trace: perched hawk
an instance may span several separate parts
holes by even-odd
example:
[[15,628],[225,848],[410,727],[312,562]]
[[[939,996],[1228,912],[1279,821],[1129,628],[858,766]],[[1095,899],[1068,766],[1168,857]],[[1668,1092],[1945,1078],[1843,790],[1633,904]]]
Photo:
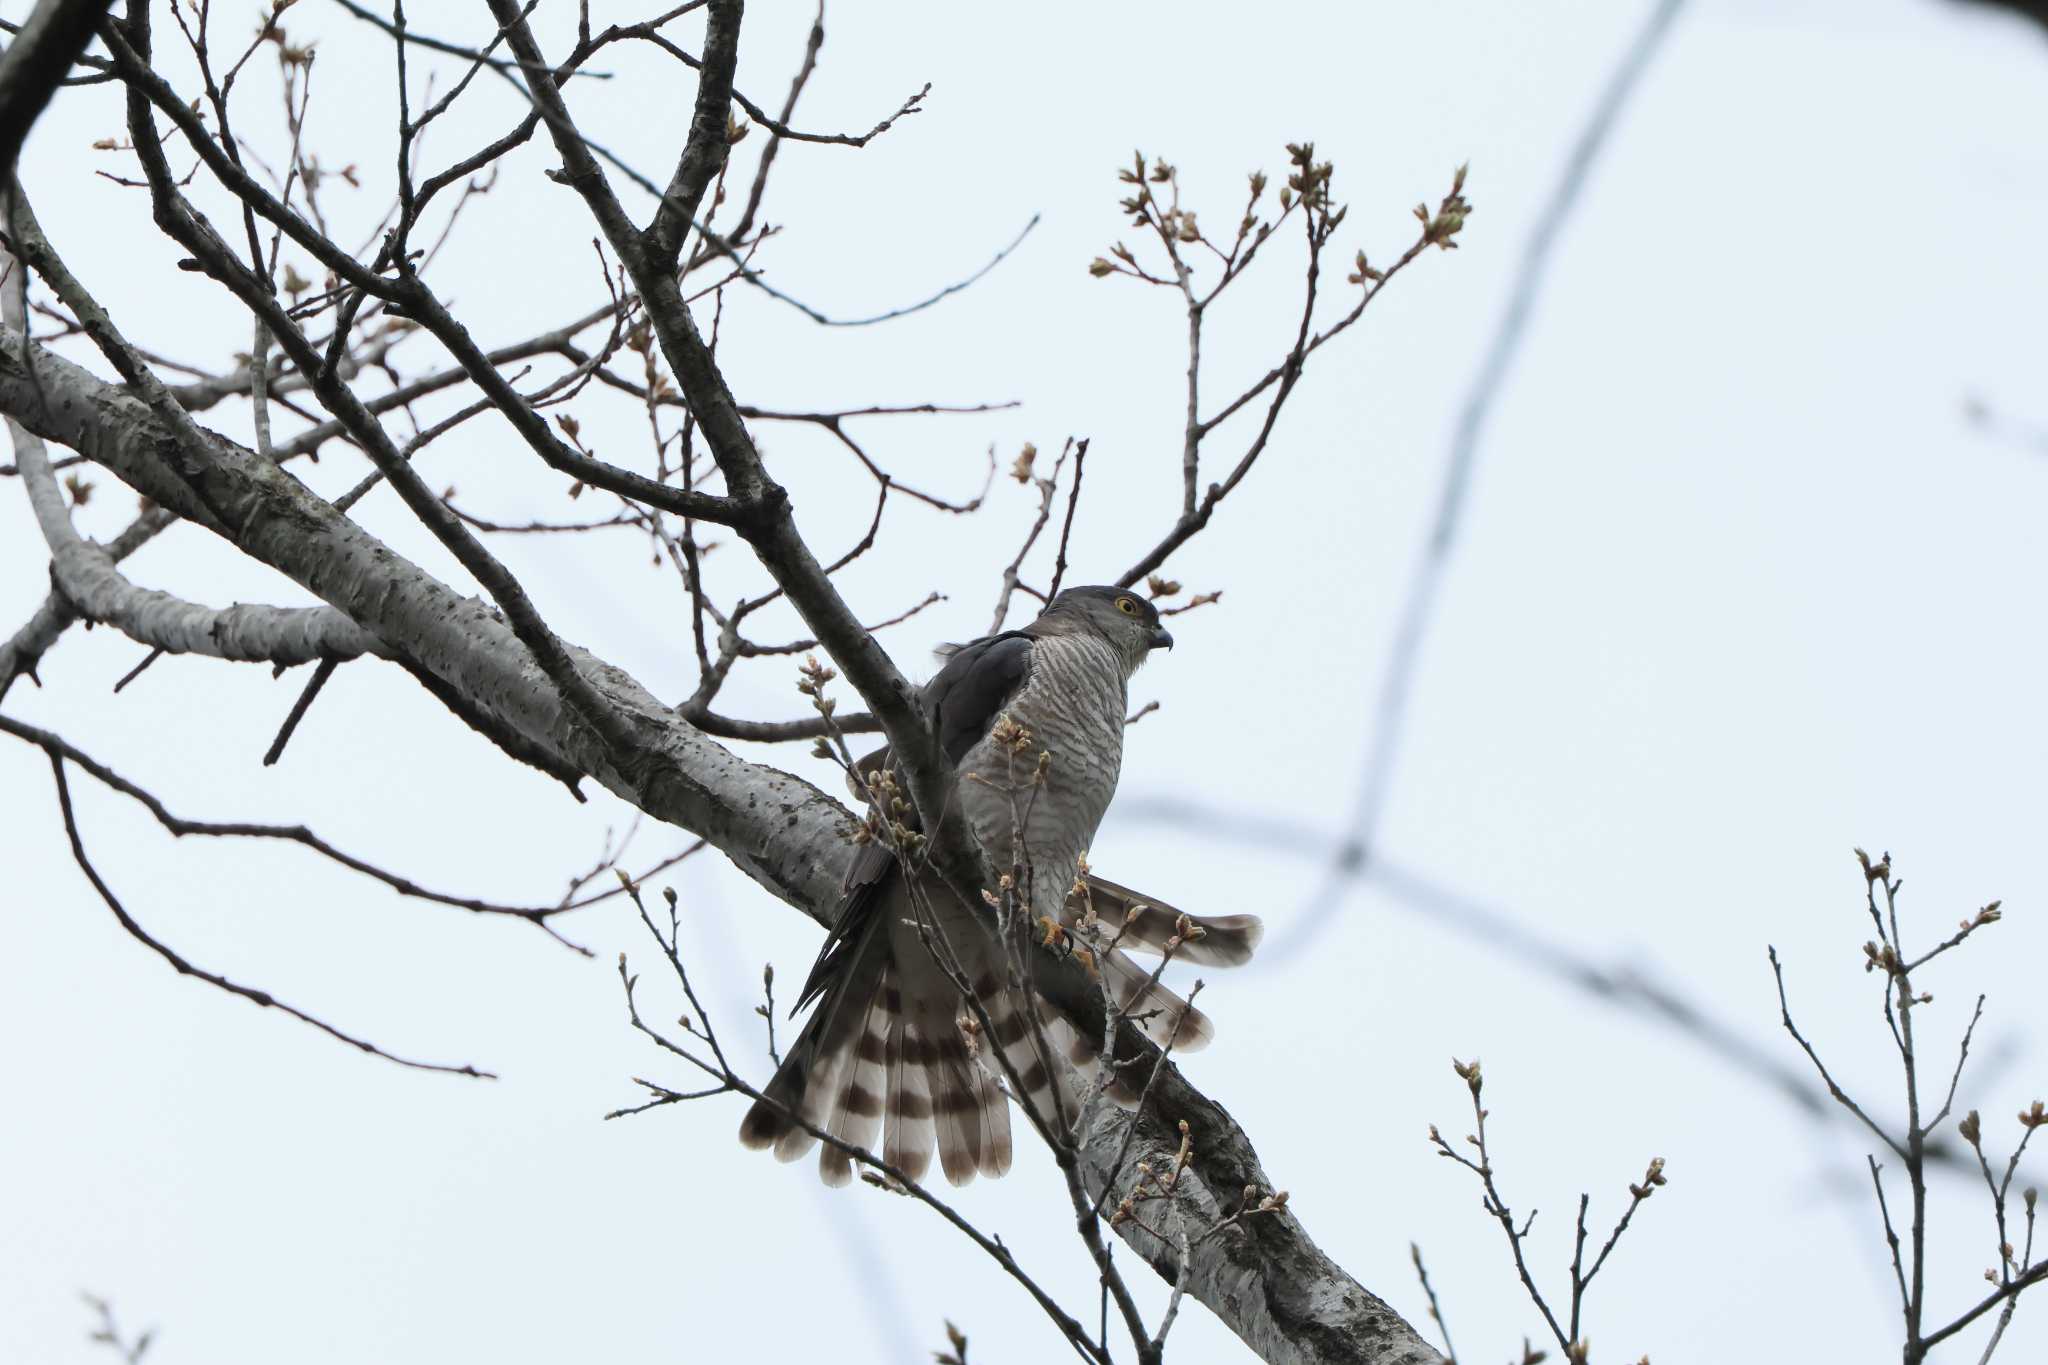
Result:
[[[933,872],[903,869],[886,837],[866,845],[848,875],[839,917],[797,1003],[818,1003],[739,1133],[744,1144],[795,1161],[816,1141],[791,1115],[851,1145],[872,1150],[914,1179],[924,1176],[935,1142],[942,1169],[952,1184],[1005,1173],[1011,1162],[1010,1121],[993,1048],[1001,1049],[1033,1111],[1049,1122],[1064,1065],[1092,1074],[1104,1011],[1099,992],[1051,985],[1055,974],[1009,970],[1017,955],[1050,955],[1044,943],[1092,912],[1120,944],[1160,952],[1180,928],[1181,912],[1092,875],[1076,886],[1076,870],[1116,789],[1126,720],[1128,679],[1154,649],[1174,643],[1150,601],[1115,586],[1063,590],[1030,625],[956,647],[920,696],[925,716],[958,776],[956,800],[997,869],[1024,869],[1014,895],[1035,935],[1010,934],[1009,957],[986,904],[967,906]],[[1117,949],[1090,958],[1127,1016],[1157,1041],[1185,1049],[1208,1041],[1209,1022]],[[1226,966],[1248,959],[1262,932],[1256,916],[1197,917],[1175,957]],[[819,1156],[826,1184],[849,1182],[851,1160],[827,1143]],[[974,990],[995,1036],[983,1036],[942,956]],[[887,750],[857,765],[889,797]]]

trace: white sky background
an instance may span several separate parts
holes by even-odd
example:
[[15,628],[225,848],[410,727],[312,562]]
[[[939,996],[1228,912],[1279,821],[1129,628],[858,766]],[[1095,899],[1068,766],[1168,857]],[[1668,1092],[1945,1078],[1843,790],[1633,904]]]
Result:
[[[2046,424],[2048,42],[2021,24],[1917,0],[1777,5],[1731,0],[1685,14],[1587,187],[1492,425],[1409,721],[1383,851],[1585,955],[1673,985],[1785,1061],[1764,945],[1779,945],[1803,1023],[1848,1084],[1890,1114],[1897,1073],[1857,947],[1867,935],[1851,845],[1894,850],[1920,941],[1996,897],[2009,918],[1929,977],[1928,1055],[1944,1059],[1977,990],[1991,996],[1962,1096],[2003,1151],[2044,1075],[2039,988],[2048,882],[2040,857],[2048,457],[1964,422],[1966,393]],[[1173,623],[1181,645],[1134,684],[1164,708],[1135,728],[1095,865],[1196,911],[1258,910],[1282,946],[1323,872],[1315,859],[1145,817],[1146,798],[1177,797],[1335,838],[1354,799],[1378,676],[1455,415],[1566,147],[1646,6],[1270,5],[1244,8],[840,6],[799,124],[863,130],[929,79],[928,109],[865,150],[785,145],[765,215],[789,228],[764,258],[779,285],[842,315],[900,305],[976,268],[1035,211],[1042,226],[973,291],[889,327],[826,333],[760,296],[733,296],[721,354],[741,401],[788,407],[1018,398],[1019,411],[865,429],[901,477],[963,497],[980,485],[985,447],[1092,436],[1072,581],[1110,578],[1166,528],[1177,505],[1182,319],[1170,296],[1083,270],[1125,227],[1114,175],[1134,145],[1173,159],[1206,226],[1232,221],[1247,172],[1312,136],[1353,208],[1340,239],[1391,260],[1466,157],[1476,209],[1458,254],[1429,254],[1313,365],[1261,466],[1170,570],[1224,601]],[[715,1101],[606,1125],[638,1075],[688,1080],[627,1028],[611,961],[623,947],[662,991],[655,954],[619,903],[567,922],[593,963],[527,929],[399,900],[291,850],[173,843],[136,808],[76,781],[86,839],[134,914],[192,958],[406,1053],[500,1070],[495,1084],[402,1072],[172,973],[119,930],[71,863],[39,752],[0,745],[6,951],[0,954],[0,1361],[92,1361],[81,1289],[162,1332],[151,1361],[920,1360],[957,1321],[980,1362],[1054,1359],[1058,1338],[997,1269],[922,1209],[864,1188],[835,1193],[736,1145],[739,1104]],[[1670,1173],[1592,1294],[1596,1359],[1881,1359],[1898,1319],[1857,1134],[1811,1123],[1753,1076],[1375,889],[1360,889],[1311,953],[1207,979],[1219,1040],[1186,1069],[1242,1123],[1322,1248],[1420,1324],[1407,1242],[1420,1239],[1464,1355],[1503,1360],[1540,1328],[1468,1175],[1431,1154],[1425,1128],[1470,1129],[1450,1057],[1484,1056],[1498,1167],[1558,1287],[1579,1190],[1605,1229],[1653,1153]],[[393,668],[344,667],[272,770],[257,763],[305,675],[165,658],[116,699],[107,690],[144,652],[110,631],[72,632],[8,701],[197,817],[294,820],[439,889],[546,902],[628,814],[591,782],[588,807],[499,756]],[[116,93],[65,91],[30,140],[22,176],[55,243],[139,343],[209,364],[248,346],[246,316],[175,258],[91,140],[120,133]],[[587,215],[536,144],[516,155],[435,268],[440,288],[487,345],[555,326],[601,300]],[[556,627],[676,700],[694,683],[682,590],[634,538],[498,541]],[[914,672],[934,642],[979,634],[1034,498],[1005,480],[973,521],[892,504],[883,543],[841,582],[870,619],[942,589],[951,599],[885,638]],[[759,1054],[753,1003],[764,959],[794,984],[818,931],[707,854],[678,870],[687,951],[731,1047]],[[368,228],[389,198],[391,51],[333,6],[302,4],[286,28],[319,44],[313,146],[367,183],[325,195],[340,220]],[[1043,1152],[1021,1148],[1016,1172],[957,1201],[1090,1319],[1092,1278]],[[694,83],[640,52],[572,91],[587,131],[658,176],[679,147]],[[487,517],[589,515],[493,421],[478,421],[425,456],[427,475]],[[869,482],[815,432],[759,432],[814,544],[833,553],[866,525]],[[1277,252],[1209,329],[1210,394],[1264,371],[1291,335],[1296,280]],[[305,596],[189,528],[127,561],[136,578],[213,604]],[[1980,1297],[1995,1241],[1981,1187],[1936,1185],[1931,1320]],[[23,498],[0,487],[0,629],[24,621],[46,589],[45,555]],[[810,7],[756,2],[742,39],[741,88],[779,103]],[[517,120],[516,96],[484,80],[428,143],[436,169]],[[739,676],[721,705],[746,716],[796,715],[793,670],[775,661]],[[645,429],[632,407],[592,398],[575,409],[602,455],[638,460]],[[383,490],[358,515],[436,572],[469,586]],[[1173,1341],[1186,1361],[1244,1359],[1234,1337],[1192,1305]],[[466,41],[484,33],[481,5],[418,4],[416,27]],[[261,57],[239,122],[281,156]],[[2002,1358],[2048,1351],[2048,1306],[2022,1306]],[[81,525],[111,536],[134,499],[105,475]],[[334,446],[303,478],[337,494],[364,466]],[[727,597],[759,579],[732,547],[712,558]],[[639,862],[677,845],[674,831],[643,830]],[[573,6],[542,7],[558,50]],[[796,747],[764,755],[826,781]]]

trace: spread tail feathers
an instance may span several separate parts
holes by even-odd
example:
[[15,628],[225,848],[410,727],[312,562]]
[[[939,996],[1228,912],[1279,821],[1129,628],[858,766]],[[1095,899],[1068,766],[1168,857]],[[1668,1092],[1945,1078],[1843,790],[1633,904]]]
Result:
[[1071,926],[1092,909],[1111,937],[1122,927],[1121,947],[1159,954],[1179,931],[1179,921],[1185,917],[1192,930],[1173,951],[1174,960],[1209,966],[1238,966],[1250,960],[1263,937],[1263,921],[1256,915],[1197,916],[1089,872],[1066,905],[1063,917]]
[[[998,1177],[1009,1169],[1012,1154],[1007,1100],[970,1053],[966,1041],[949,1018],[940,1029],[906,1011],[888,956],[886,930],[878,923],[863,929],[840,975],[831,982],[762,1096],[747,1112],[739,1132],[744,1146],[773,1150],[780,1161],[799,1160],[816,1142],[815,1128],[850,1146],[874,1151],[878,1134],[885,1134],[879,1155],[913,1181],[924,1178],[935,1144],[943,1172],[953,1185],[965,1184],[980,1173]],[[845,1185],[852,1179],[852,1159],[829,1142],[819,1152],[819,1173],[827,1185]]]
[[[934,984],[932,964],[896,958],[904,944],[892,948],[890,918],[897,914],[893,865],[884,854],[849,880],[850,901],[801,996],[817,1003],[762,1095],[746,1113],[739,1132],[743,1144],[794,1162],[818,1145],[817,1132],[873,1153],[912,1180],[923,1180],[936,1149],[941,1170],[954,1185],[1007,1172],[1012,1160],[1011,1120],[1001,1074],[1007,1061],[1019,1100],[1048,1123],[1056,1119],[1054,1088],[1076,1077],[1093,1082],[1101,1066],[1088,1034],[1098,1033],[1102,1001],[1091,986],[1083,998],[1027,1003],[982,967],[974,981],[991,1029],[963,1028],[964,1002]],[[1091,957],[1119,1011],[1156,1043],[1187,1052],[1205,1045],[1214,1034],[1210,1020],[1121,950],[1167,953],[1175,960],[1216,967],[1247,962],[1263,934],[1256,915],[1196,916],[1089,873],[1061,916],[1071,930],[1092,910],[1103,934],[1120,945]],[[854,1164],[841,1148],[826,1142],[818,1154],[820,1175],[829,1186],[849,1183]],[[1108,1096],[1126,1106],[1136,1103],[1143,1076],[1110,1075]]]

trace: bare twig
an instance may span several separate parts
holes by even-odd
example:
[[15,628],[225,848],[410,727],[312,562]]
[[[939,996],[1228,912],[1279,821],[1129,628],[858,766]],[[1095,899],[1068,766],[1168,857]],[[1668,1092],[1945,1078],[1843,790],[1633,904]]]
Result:
[[[1589,1269],[1584,1264],[1590,1196],[1581,1193],[1575,1225],[1574,1253],[1569,1269],[1569,1307],[1566,1325],[1561,1325],[1530,1271],[1523,1248],[1537,1213],[1533,1209],[1519,1228],[1497,1186],[1486,1135],[1487,1110],[1482,1102],[1483,1073],[1478,1059],[1468,1063],[1453,1061],[1454,1071],[1467,1084],[1475,1115],[1475,1131],[1465,1141],[1478,1152],[1476,1160],[1460,1153],[1432,1124],[1428,1135],[1439,1153],[1471,1171],[1482,1181],[1483,1206],[1503,1230],[1524,1289],[1568,1360],[1582,1362],[1587,1358],[1582,1316],[1585,1299],[1591,1284],[1628,1228],[1637,1209],[1666,1183],[1663,1158],[1652,1158],[1640,1183],[1629,1185],[1630,1201]],[[1419,1251],[1414,1254],[1419,1273],[1421,1266]],[[1436,1304],[1433,1292],[1430,1297],[1434,1317]]]
[[1431,1319],[1435,1322],[1444,1341],[1447,1365],[1457,1365],[1456,1353],[1440,1305],[1436,1292],[1431,1284],[1419,1244],[1411,1242],[1411,1259],[1428,1302]]
[[141,804],[161,826],[176,837],[190,836],[265,839],[299,844],[332,862],[382,883],[399,895],[487,915],[494,915],[529,921],[560,940],[547,920],[593,901],[566,903],[551,907],[525,907],[511,906],[434,891],[336,848],[304,826],[191,820],[176,815],[155,796],[54,733],[0,714],[0,731],[43,749],[53,763],[71,762],[103,785]]
[[317,664],[309,681],[296,700],[262,761],[264,766],[274,766],[281,756],[285,747],[305,713],[339,666],[336,660],[324,659]]
[[[261,1007],[276,1009],[360,1051],[406,1068],[494,1080],[496,1075],[467,1064],[455,1065],[422,1061],[397,1055],[359,1036],[347,1032],[260,989],[241,985],[223,976],[198,967],[148,933],[130,914],[91,862],[84,847],[73,808],[65,770],[66,757],[52,752],[49,759],[65,829],[75,861],[122,927],[131,936],[153,951],[181,975],[190,976]],[[3,716],[0,723],[15,728]]]

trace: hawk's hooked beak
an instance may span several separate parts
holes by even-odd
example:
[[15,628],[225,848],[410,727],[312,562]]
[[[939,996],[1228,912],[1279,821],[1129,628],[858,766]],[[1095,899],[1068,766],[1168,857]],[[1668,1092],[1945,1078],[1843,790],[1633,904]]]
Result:
[[1171,650],[1174,644],[1173,636],[1161,625],[1155,629],[1151,639],[1150,648],[1156,649],[1162,647]]

